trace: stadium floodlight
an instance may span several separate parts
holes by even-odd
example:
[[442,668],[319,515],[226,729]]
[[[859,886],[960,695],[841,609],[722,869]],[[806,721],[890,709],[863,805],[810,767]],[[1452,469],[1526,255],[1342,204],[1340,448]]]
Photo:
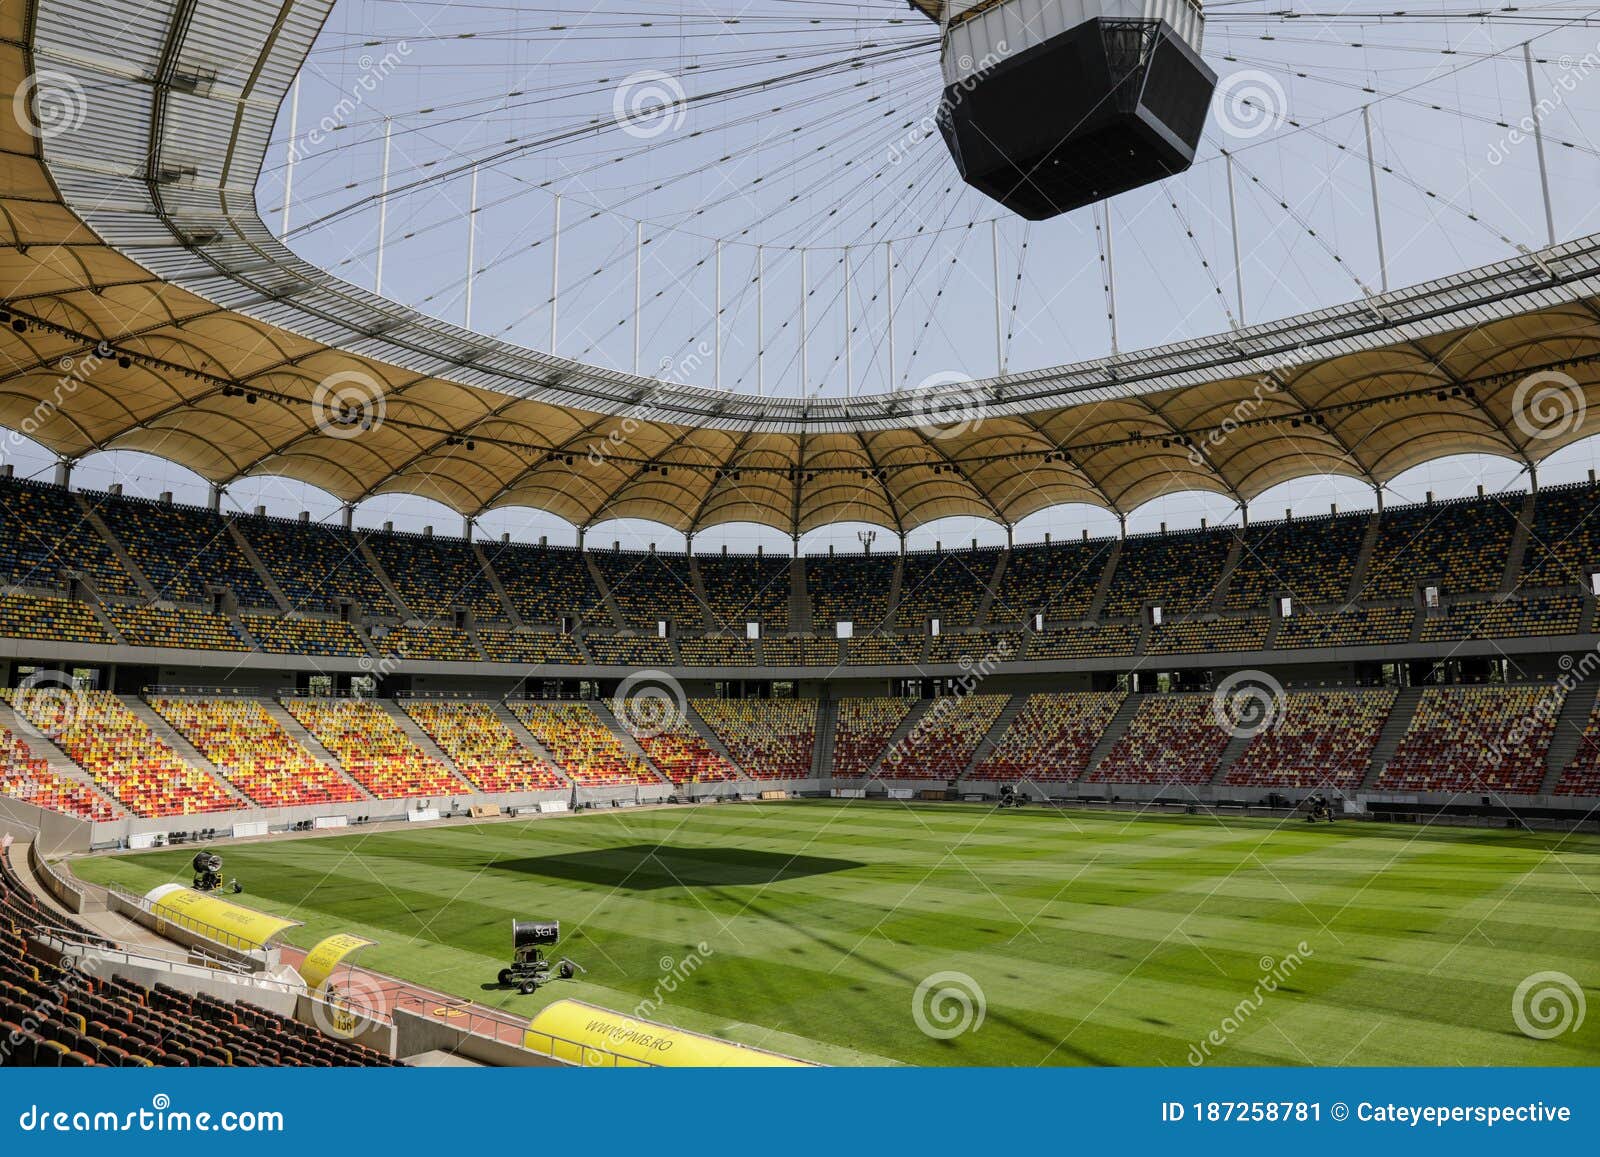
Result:
[[1040,221],[1187,170],[1192,164],[1218,76],[1199,57],[1204,20],[1198,0],[916,0],[916,7],[941,23],[944,90],[936,120],[964,181],[1022,217]]

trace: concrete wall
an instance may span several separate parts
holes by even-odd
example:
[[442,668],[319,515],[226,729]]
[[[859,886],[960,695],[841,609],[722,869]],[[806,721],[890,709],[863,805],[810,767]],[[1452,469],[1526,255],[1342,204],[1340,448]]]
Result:
[[88,975],[114,975],[146,987],[162,984],[190,993],[202,993],[230,1002],[245,1000],[287,1017],[294,1017],[304,985],[267,976],[247,976],[196,965],[141,956],[134,951],[127,952],[92,948],[76,948],[67,952],[63,958],[76,961],[76,967]]
[[214,829],[227,836],[235,823],[266,822],[272,831],[287,830],[295,824],[332,816],[343,816],[353,822],[357,816],[367,816],[373,822],[405,819],[406,812],[419,810],[423,802],[448,816],[453,808],[464,815],[471,804],[488,804],[504,808],[529,806],[543,800],[565,800],[570,793],[562,791],[516,792],[399,800],[363,800],[345,804],[325,804],[312,807],[251,808],[228,812],[146,819],[130,818],[92,824],[92,847],[99,848],[124,846],[131,834],[186,832]]
[[395,1056],[403,1058],[435,1050],[458,1055],[485,1065],[497,1067],[564,1067],[561,1062],[484,1035],[478,1035],[438,1019],[398,1009],[393,1012],[395,1036]]
[[38,843],[30,843],[28,852],[29,864],[35,878],[51,895],[63,910],[76,914],[84,911],[85,897],[81,887],[46,861],[40,852]]
[[6,796],[0,796],[0,836],[9,831],[19,839],[28,839],[36,843],[43,854],[53,856],[88,851],[91,845],[93,825],[86,821],[46,809]]
[[[371,674],[372,659],[275,655],[247,652],[220,654],[208,651],[71,644],[0,637],[0,660],[100,667],[131,665],[158,667],[161,683],[274,689],[294,686],[296,673]],[[1069,660],[1016,661],[998,665],[995,676],[1020,676],[1037,689],[1077,686],[1067,676],[1108,673],[1247,668],[1279,671],[1289,667],[1476,657],[1505,657],[1507,640],[1389,644],[1318,650],[1100,656]],[[417,690],[474,690],[498,699],[526,679],[576,679],[619,680],[634,672],[634,667],[406,660],[403,668]],[[678,666],[665,669],[698,695],[716,680],[795,680],[805,689],[827,683],[838,698],[844,686],[859,685],[874,695],[890,679],[909,676],[961,676],[970,670],[954,662],[912,666],[707,668]],[[1527,678],[1549,677],[1560,654],[1585,652],[1600,645],[1600,635],[1515,638],[1513,658]]]

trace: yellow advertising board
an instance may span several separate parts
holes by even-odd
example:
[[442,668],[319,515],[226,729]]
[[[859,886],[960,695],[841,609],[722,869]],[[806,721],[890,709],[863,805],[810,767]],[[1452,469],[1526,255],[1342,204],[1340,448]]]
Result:
[[199,892],[178,884],[165,884],[154,889],[145,896],[158,919],[240,950],[251,951],[263,949],[284,931],[301,923],[253,910],[215,895]]
[[306,954],[299,967],[300,975],[311,992],[320,992],[340,963],[358,949],[376,943],[369,939],[348,933],[339,933],[328,936],[318,943]]
[[582,1001],[565,999],[553,1003],[536,1014],[525,1032],[524,1047],[567,1062],[592,1067],[811,1067],[808,1062],[619,1013]]

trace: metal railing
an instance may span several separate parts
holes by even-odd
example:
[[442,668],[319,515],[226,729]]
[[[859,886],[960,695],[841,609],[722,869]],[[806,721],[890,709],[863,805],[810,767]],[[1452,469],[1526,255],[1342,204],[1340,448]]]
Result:
[[35,875],[58,901],[75,913],[82,913],[87,902],[87,892],[74,878],[62,873],[39,852],[37,839],[30,841],[28,854],[30,867]]
[[[187,914],[177,915],[158,910],[149,899],[113,884],[107,886],[107,892],[156,922],[171,926],[210,941],[220,949],[249,956],[266,951],[272,944],[253,941],[247,940],[229,931]],[[227,956],[218,955],[217,960],[227,959]],[[196,951],[205,951],[197,946]]]
[[251,976],[253,971],[238,962],[214,956],[197,947],[186,951],[150,945],[130,947],[94,935],[68,930],[51,929],[42,938],[56,942],[56,947],[91,951],[116,958],[130,965],[144,961],[166,966],[181,964],[243,977]]
[[184,685],[153,684],[142,687],[141,697],[147,698],[153,695],[176,697],[209,697],[254,698],[265,697],[260,689],[253,686],[240,686],[234,687],[207,685]]
[[511,1045],[562,1063],[587,1067],[661,1067],[648,1061],[638,1060],[601,1048],[552,1033],[534,1030],[481,1009],[471,1001],[455,998],[425,1000],[419,995],[409,994],[401,998],[401,1004],[412,1004],[425,1012],[445,1012],[444,1022],[469,1035]]

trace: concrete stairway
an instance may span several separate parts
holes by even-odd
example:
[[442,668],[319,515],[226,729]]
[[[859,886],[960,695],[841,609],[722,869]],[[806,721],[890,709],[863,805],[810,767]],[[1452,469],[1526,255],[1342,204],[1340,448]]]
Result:
[[1352,569],[1350,584],[1345,593],[1347,602],[1354,602],[1359,598],[1366,582],[1366,578],[1379,536],[1381,515],[1375,511],[1367,525],[1355,563]]
[[292,605],[237,524],[231,517],[227,523],[227,529],[235,545],[252,567],[260,581],[276,602],[280,610],[285,611],[292,609]]
[[336,757],[277,701],[270,699],[258,699],[261,705],[271,719],[278,724],[288,736],[302,747],[314,758],[337,773],[348,783],[357,789],[364,798],[372,799],[376,797],[345,771]]
[[686,721],[714,752],[723,758],[738,771],[738,778],[744,781],[753,781],[753,777],[745,770],[733,756],[713,727],[700,714],[691,703],[686,703]]
[[1441,607],[1431,610],[1425,605],[1419,605],[1412,619],[1407,642],[1411,644],[1421,643],[1426,624],[1432,619],[1445,616],[1445,608]]
[[1552,793],[1562,773],[1578,752],[1589,717],[1596,703],[1597,692],[1600,692],[1600,680],[1591,677],[1576,685],[1567,696],[1556,722],[1551,744],[1546,754],[1546,774],[1540,788],[1541,795]]
[[1226,597],[1234,573],[1242,557],[1244,546],[1244,532],[1240,531],[1234,535],[1219,575],[1217,584],[1213,591],[1208,610],[1219,613],[1226,609]]
[[127,572],[133,579],[144,597],[153,601],[159,598],[158,593],[142,569],[137,565],[82,491],[76,491],[72,494],[85,520],[101,537]]
[[1262,651],[1270,651],[1276,649],[1278,639],[1284,620],[1275,610],[1271,615],[1267,634],[1262,644]]
[[869,630],[889,626],[895,622],[902,594],[904,575],[904,559],[901,555],[894,563],[884,618],[881,623],[855,624],[858,632],[864,624]]
[[511,733],[518,742],[565,777],[570,779],[564,767],[556,760],[554,756],[521,721],[504,701],[496,704],[494,710],[495,716]]
[[[88,606],[101,627],[114,642],[121,645],[127,645],[126,638],[117,626],[99,595],[95,593],[93,598],[84,600],[84,605]],[[90,591],[94,590],[92,583],[87,580],[83,580],[83,586]]]
[[485,576],[498,599],[505,617],[514,627],[522,627],[526,625],[519,614],[494,567],[488,553],[481,542],[475,541],[470,545],[481,572]]
[[404,602],[390,578],[364,537],[359,537],[358,544],[361,560],[377,580],[394,605],[383,610],[398,614],[402,621],[408,621],[415,618]]
[[0,724],[25,744],[33,756],[43,760],[49,770],[60,778],[80,784],[96,796],[122,811],[127,810],[117,799],[97,785],[91,774],[73,761],[51,740],[41,736],[20,720],[9,703],[0,699]]
[[1008,701],[995,718],[989,730],[974,748],[972,757],[963,771],[961,778],[969,777],[979,764],[997,747],[1017,716],[1025,707],[1029,697],[1025,694],[1015,694],[1010,696]]
[[627,630],[628,626],[620,606],[610,589],[600,568],[590,553],[585,551],[582,556],[591,578],[601,598],[602,604],[610,618],[612,628],[619,631]]
[[695,557],[691,553],[688,557],[688,567],[691,586],[701,617],[701,622],[693,626],[710,631],[716,631],[723,628],[712,611],[702,575]]
[[1093,597],[1085,614],[1085,618],[1098,620],[1102,613],[1118,568],[1123,547],[1123,541],[1119,540],[1113,544],[1099,577]]
[[402,732],[426,755],[435,760],[465,782],[472,783],[428,734],[404,709],[397,701],[383,699],[374,699],[380,708],[390,715]]
[[809,632],[811,628],[812,612],[806,581],[805,561],[803,556],[796,556],[791,560],[790,573],[789,618],[789,632]]
[[1213,785],[1220,785],[1235,762],[1239,759],[1255,738],[1254,734],[1232,735],[1219,758],[1217,770],[1210,782]]
[[1423,692],[1423,688],[1407,688],[1399,691],[1395,703],[1374,747],[1368,771],[1361,784],[1361,790],[1370,790],[1377,781],[1410,725]]
[[935,701],[931,699],[924,699],[914,704],[889,738],[884,749],[874,761],[867,775],[868,780],[878,776],[883,770],[888,755],[896,749],[914,729]]
[[600,700],[588,701],[588,705],[602,724],[610,730],[624,750],[633,755],[665,782],[670,782],[660,771],[634,737],[622,724],[611,710],[608,702]]
[[1009,549],[998,552],[996,563],[987,581],[974,614],[973,625],[979,627],[988,625],[997,593],[999,591],[1010,556]]
[[184,762],[209,774],[218,781],[229,794],[241,802],[241,807],[247,808],[257,806],[233,784],[224,770],[199,752],[193,744],[139,696],[119,695],[118,699]]
[[1531,490],[1524,498],[1516,521],[1514,533],[1508,549],[1505,565],[1498,590],[1502,593],[1512,593],[1520,581],[1535,513],[1536,494]]
[[225,613],[226,617],[234,629],[251,649],[257,651],[263,650],[259,643],[242,618],[237,603],[229,597]]
[[1137,694],[1129,693],[1125,697],[1106,729],[1091,752],[1085,767],[1085,777],[1093,772],[1127,730],[1145,696]]
[[812,753],[811,774],[815,779],[831,776],[837,731],[837,703],[831,697],[817,700],[816,735]]

